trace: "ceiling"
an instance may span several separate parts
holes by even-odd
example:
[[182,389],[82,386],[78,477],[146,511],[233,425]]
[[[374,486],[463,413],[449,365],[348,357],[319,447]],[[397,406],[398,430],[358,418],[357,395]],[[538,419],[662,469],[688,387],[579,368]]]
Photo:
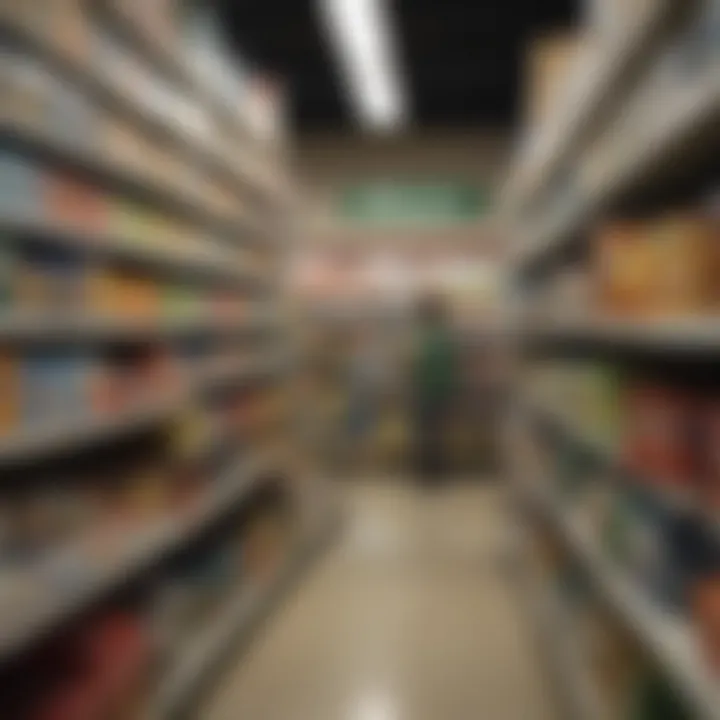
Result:
[[[395,23],[398,31],[399,55],[404,68],[410,98],[412,122],[419,127],[483,126],[508,127],[517,117],[521,102],[520,78],[526,40],[542,30],[571,25],[580,0],[394,0]],[[233,46],[248,60],[285,78],[289,84],[291,108],[296,127],[301,131],[344,129],[352,122],[333,57],[320,34],[312,0],[263,0],[259,3],[239,0],[217,0],[218,9]]]

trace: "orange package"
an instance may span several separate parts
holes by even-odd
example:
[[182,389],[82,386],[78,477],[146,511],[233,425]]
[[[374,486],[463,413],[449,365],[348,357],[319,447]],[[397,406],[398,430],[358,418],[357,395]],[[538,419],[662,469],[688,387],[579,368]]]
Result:
[[652,249],[652,244],[648,240],[645,224],[638,221],[623,221],[604,225],[596,234],[594,245],[595,257],[595,284],[598,310],[603,313],[615,316],[626,317],[645,315],[652,310],[655,273]]
[[717,309],[720,295],[716,286],[718,249],[709,221],[700,214],[694,215],[689,213],[669,215],[657,221],[649,231],[653,248],[655,273],[653,306],[656,311],[663,314],[680,315],[699,314]]

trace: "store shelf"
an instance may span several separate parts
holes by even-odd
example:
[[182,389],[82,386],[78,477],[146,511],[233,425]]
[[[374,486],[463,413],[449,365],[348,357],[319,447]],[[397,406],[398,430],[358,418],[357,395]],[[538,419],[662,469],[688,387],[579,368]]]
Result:
[[713,353],[720,352],[720,318],[710,317],[688,317],[650,318],[646,320],[600,319],[578,320],[526,327],[526,338],[533,341],[572,342],[582,342],[638,351],[646,350],[652,352],[661,351],[674,354],[691,353]]
[[[170,553],[184,546],[205,529],[211,526],[251,493],[259,481],[262,470],[268,466],[268,458],[240,459],[219,481],[217,485],[199,505],[185,515],[155,523],[142,530],[125,527],[114,531],[105,528],[98,530],[103,537],[87,537],[73,546],[56,553],[24,579],[25,593],[13,603],[2,597],[2,616],[0,620],[0,662],[5,661],[43,638],[55,627],[71,619],[95,602],[152,566]],[[108,552],[100,552],[98,548],[105,548]],[[112,531],[116,537],[108,537]]]
[[599,550],[566,520],[562,508],[545,492],[524,488],[524,496],[553,526],[572,555],[586,571],[599,595],[611,609],[653,655],[688,702],[697,712],[699,720],[718,720],[720,716],[720,685],[711,676],[703,661],[692,630],[688,622],[661,609],[642,593],[635,583],[606,559]]
[[[698,520],[702,521],[705,514],[703,510],[689,492],[684,492],[659,478],[641,477],[639,473],[631,471],[620,455],[616,450],[584,430],[581,425],[559,411],[535,401],[526,402],[526,409],[540,422],[546,425],[572,443],[583,449],[612,471],[614,478],[620,483],[632,482],[638,487],[651,491],[658,502],[671,512],[685,513],[692,510],[698,513]],[[715,518],[707,516],[708,525],[717,525]]]
[[84,315],[67,311],[57,314],[25,311],[0,313],[0,342],[53,344],[62,342],[76,344],[154,341],[195,337],[244,334],[274,327],[272,315],[259,313],[237,318],[229,318],[201,316],[175,319],[159,319],[137,320],[90,314]]
[[[265,199],[282,199],[278,189],[257,177],[256,170],[241,173],[229,164],[228,158],[195,140],[180,127],[170,124],[167,119],[148,111],[115,87],[93,67],[86,65],[58,47],[54,47],[29,28],[7,18],[0,17],[0,36],[26,49],[47,63],[50,69],[60,74],[93,98],[102,106],[125,117],[143,132],[172,145],[182,154],[194,156],[208,171],[235,186],[240,193],[249,190]],[[147,39],[146,44],[156,60],[155,67],[159,67],[158,62],[165,54],[158,44]],[[123,23],[123,14],[119,12],[113,14],[123,26],[134,27],[135,23],[128,19]],[[189,76],[184,76],[189,89],[199,92],[199,88],[191,82]],[[167,58],[166,70],[170,68],[170,62],[180,73],[180,65]],[[131,37],[140,38],[139,34],[131,33]]]
[[715,68],[711,68],[696,81],[670,97],[658,99],[658,105],[664,108],[662,119],[655,128],[649,127],[642,138],[637,138],[631,143],[624,143],[628,151],[617,155],[615,162],[578,197],[551,208],[548,215],[537,224],[536,229],[520,247],[515,259],[517,267],[530,265],[555,252],[581,232],[587,221],[640,187],[657,183],[659,177],[678,171],[689,160],[696,161],[698,146],[715,131],[720,122],[720,76]]
[[104,156],[100,152],[76,145],[33,129],[21,126],[15,123],[5,121],[0,123],[0,144],[14,149],[20,153],[73,170],[112,191],[164,209],[169,212],[203,226],[221,238],[226,238],[231,242],[257,245],[268,243],[272,235],[268,227],[262,229],[258,226],[229,218],[221,217],[193,193],[149,177],[144,177],[136,171]]
[[275,371],[277,367],[269,359],[239,364],[212,365],[199,371],[196,377],[178,387],[177,391],[170,393],[151,401],[146,401],[130,409],[107,415],[85,415],[75,418],[66,416],[59,422],[53,421],[44,426],[25,429],[0,439],[0,469],[38,462],[51,457],[70,453],[135,434],[171,418],[197,393],[202,393],[223,384],[240,381],[252,381],[262,374]]
[[538,638],[544,667],[550,672],[552,681],[557,688],[563,717],[569,720],[601,720],[600,699],[591,679],[591,672],[586,658],[582,656],[576,635],[568,631],[569,622],[557,596],[551,589],[532,576],[532,570],[524,563],[520,573],[522,601],[526,606]]
[[634,23],[628,24],[605,52],[594,52],[591,61],[579,66],[573,76],[564,100],[557,115],[544,124],[523,148],[506,188],[504,204],[519,212],[536,201],[543,190],[548,187],[560,168],[576,155],[597,128],[598,118],[604,118],[627,94],[624,79],[633,73],[635,67],[648,59],[663,37],[668,26],[677,15],[679,4],[668,0],[647,4],[648,10],[639,14]]
[[237,269],[238,260],[218,248],[217,252],[205,253],[171,249],[167,246],[157,246],[119,235],[101,232],[97,233],[55,226],[43,220],[21,219],[2,217],[0,221],[0,232],[4,237],[21,241],[28,240],[39,240],[46,244],[81,254],[85,257],[122,262],[166,275],[208,280],[240,287],[262,285],[264,280],[252,269]]
[[249,637],[313,557],[331,538],[338,522],[326,520],[291,550],[289,557],[280,570],[270,581],[260,585],[248,584],[242,586],[226,600],[224,607],[178,650],[167,674],[162,681],[154,699],[151,716],[159,720],[173,720],[192,717],[192,711],[200,699],[205,685],[229,653],[239,651],[238,644],[245,638]]

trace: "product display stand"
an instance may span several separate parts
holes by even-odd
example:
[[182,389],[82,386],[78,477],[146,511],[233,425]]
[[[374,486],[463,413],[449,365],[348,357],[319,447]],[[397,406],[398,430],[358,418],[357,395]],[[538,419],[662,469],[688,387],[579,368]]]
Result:
[[[506,189],[503,206],[516,241],[510,264],[520,299],[513,336],[518,360],[506,452],[513,502],[527,531],[527,594],[544,654],[561,680],[559,698],[569,718],[649,718],[663,696],[671,718],[720,719],[720,676],[711,610],[720,557],[714,467],[714,403],[720,386],[717,263],[717,153],[720,148],[720,4],[710,0],[698,3],[650,3],[611,38],[590,27],[591,42],[617,51],[596,52],[592,73],[581,63],[557,115],[527,138]],[[582,74],[585,91],[574,88]],[[570,636],[574,660],[567,660]]]

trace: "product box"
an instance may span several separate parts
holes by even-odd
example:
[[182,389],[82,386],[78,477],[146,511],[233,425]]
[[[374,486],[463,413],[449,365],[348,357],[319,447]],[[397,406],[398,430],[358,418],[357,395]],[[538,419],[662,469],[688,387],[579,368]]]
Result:
[[705,402],[702,407],[697,430],[698,442],[698,449],[700,468],[699,472],[700,478],[699,491],[702,504],[714,510],[720,510],[720,400],[713,399]]
[[80,353],[56,351],[30,353],[22,358],[21,365],[22,418],[25,424],[31,427],[54,421],[70,420],[88,413],[90,404],[88,380],[92,370],[92,362],[88,357]]
[[700,212],[665,216],[649,225],[649,235],[652,248],[654,274],[652,310],[665,316],[675,314],[697,314],[717,311],[720,297],[720,284],[717,280],[720,256],[717,239],[714,235],[709,221]]
[[51,247],[26,247],[19,255],[16,262],[16,278],[14,283],[16,302],[19,309],[53,314],[63,312],[86,310],[88,297],[88,265],[80,256]]
[[624,394],[623,404],[625,411],[624,446],[624,457],[630,470],[637,472],[639,477],[656,486],[692,491],[697,469],[692,445],[693,425],[693,416],[697,408],[696,400],[691,394],[680,389],[644,383],[629,385]]
[[41,219],[43,211],[44,173],[40,167],[32,162],[12,153],[0,150],[0,213],[2,217],[20,220],[34,220]]
[[51,77],[41,63],[21,52],[14,52],[4,47],[3,65],[0,69],[0,85],[3,101],[0,107],[0,118],[4,121],[22,128],[37,130],[47,126],[47,106],[51,83]]
[[76,180],[69,176],[52,173],[46,176],[44,182],[45,189],[44,196],[44,214],[49,223],[73,230],[77,230],[91,234],[101,234],[107,231],[109,219],[109,206],[103,191],[89,184]]
[[562,33],[544,35],[531,41],[526,60],[525,101],[525,115],[529,124],[533,126],[543,126],[557,114],[558,108],[563,106],[574,67],[577,62],[586,39],[579,34]]
[[601,226],[596,233],[593,245],[594,255],[595,285],[598,309],[605,314],[622,317],[644,316],[652,312],[655,296],[657,271],[655,265],[652,244],[648,242],[646,225],[639,221],[617,221]]
[[93,105],[92,101],[76,87],[55,77],[51,84],[46,105],[47,113],[44,119],[48,134],[68,142],[73,146],[84,150],[92,148],[97,145],[100,138],[100,128],[97,111]]
[[6,237],[0,236],[0,314],[10,312],[15,298],[16,267],[15,248],[10,245],[10,238]]
[[16,354],[5,348],[0,348],[0,437],[12,433],[17,427],[20,421],[19,370],[19,363]]
[[65,53],[72,59],[80,63],[85,63],[90,60],[92,45],[91,27],[84,0],[49,0],[47,4],[48,20],[46,27],[46,33],[48,40],[56,46],[61,52]]

